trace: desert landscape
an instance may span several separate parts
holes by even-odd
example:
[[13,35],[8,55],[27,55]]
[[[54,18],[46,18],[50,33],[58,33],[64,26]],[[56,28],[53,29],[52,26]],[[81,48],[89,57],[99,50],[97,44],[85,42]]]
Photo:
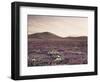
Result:
[[29,67],[34,66],[43,66],[58,65],[73,65],[86,64],[88,63],[87,58],[88,60],[87,56],[88,58],[87,54],[88,56],[87,47],[88,47],[87,43],[88,37],[86,36],[70,37],[61,37],[55,34],[48,32],[40,32],[42,33],[38,33],[30,34],[28,36],[28,65]]
[[46,66],[63,65],[79,65],[88,64],[88,29],[88,17],[74,16],[66,16],[42,15],[28,15],[27,18],[27,40],[28,50],[27,61],[28,59],[27,65],[28,67],[39,66]]

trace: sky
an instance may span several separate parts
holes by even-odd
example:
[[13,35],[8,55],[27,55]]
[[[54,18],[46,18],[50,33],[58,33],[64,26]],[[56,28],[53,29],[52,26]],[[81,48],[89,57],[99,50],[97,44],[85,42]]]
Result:
[[67,16],[49,16],[43,15],[45,16],[41,15],[28,15],[27,18],[27,24],[28,34],[31,34],[43,32],[50,32],[62,37],[77,36],[87,36],[88,34],[88,18],[86,17],[73,17],[69,16],[71,17]]

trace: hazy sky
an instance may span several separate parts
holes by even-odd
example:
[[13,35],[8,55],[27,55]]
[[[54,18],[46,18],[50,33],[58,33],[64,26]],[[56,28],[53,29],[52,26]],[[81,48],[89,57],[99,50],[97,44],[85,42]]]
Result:
[[75,17],[61,16],[45,16],[39,15],[41,16],[37,15],[28,15],[27,19],[28,23],[28,34],[31,34],[41,32],[50,32],[63,37],[72,36],[87,36],[88,32],[88,18],[86,17]]

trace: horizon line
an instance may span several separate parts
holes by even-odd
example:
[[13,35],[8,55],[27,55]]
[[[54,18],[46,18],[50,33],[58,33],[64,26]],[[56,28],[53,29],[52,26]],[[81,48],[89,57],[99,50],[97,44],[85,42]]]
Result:
[[37,34],[46,33],[50,33],[62,38],[71,37],[89,37],[87,35],[83,35],[79,36],[81,35],[77,36],[74,36],[70,35],[63,37],[58,35],[54,33],[48,32],[39,32],[35,33],[27,34],[29,36],[30,35]]

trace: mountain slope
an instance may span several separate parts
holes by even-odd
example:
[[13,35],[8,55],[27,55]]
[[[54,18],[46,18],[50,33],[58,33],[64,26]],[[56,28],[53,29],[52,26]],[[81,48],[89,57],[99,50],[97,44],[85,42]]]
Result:
[[37,33],[29,35],[28,34],[28,38],[32,38],[41,39],[58,39],[62,38],[52,33],[48,32],[43,32],[41,33]]

